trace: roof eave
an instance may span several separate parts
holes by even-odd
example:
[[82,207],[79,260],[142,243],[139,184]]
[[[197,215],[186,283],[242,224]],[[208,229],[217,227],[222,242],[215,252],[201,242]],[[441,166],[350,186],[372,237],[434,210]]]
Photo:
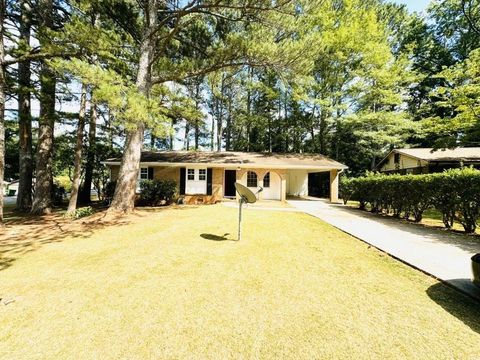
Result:
[[[169,167],[180,167],[191,166],[195,167],[200,166],[206,166],[214,168],[236,168],[245,169],[256,168],[279,169],[283,169],[324,170],[344,170],[348,169],[348,166],[340,164],[324,165],[272,165],[260,164],[238,163],[228,163],[220,164],[204,162],[198,163],[157,162],[156,162],[141,162],[139,166],[149,166],[156,167],[160,166]],[[109,166],[117,166],[121,165],[121,161],[103,161],[102,164]]]

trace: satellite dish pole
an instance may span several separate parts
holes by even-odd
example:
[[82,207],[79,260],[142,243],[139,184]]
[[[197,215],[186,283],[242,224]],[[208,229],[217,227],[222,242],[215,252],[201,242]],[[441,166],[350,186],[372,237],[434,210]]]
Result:
[[238,241],[242,240],[241,239],[241,233],[242,211],[242,207],[244,203],[246,204],[251,203],[255,203],[257,199],[256,195],[262,191],[264,190],[261,186],[257,193],[254,193],[249,189],[243,185],[237,182],[233,185],[235,185],[236,190],[240,196],[239,207],[239,212],[238,235]]

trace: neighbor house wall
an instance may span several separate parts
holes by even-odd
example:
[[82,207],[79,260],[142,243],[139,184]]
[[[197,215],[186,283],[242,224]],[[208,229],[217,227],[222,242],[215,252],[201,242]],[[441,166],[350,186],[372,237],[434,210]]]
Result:
[[394,157],[394,153],[391,153],[388,158],[384,165],[382,166],[381,171],[389,171],[399,169],[403,169],[420,167],[427,166],[428,162],[421,160],[402,154],[400,154],[400,159],[399,165],[395,164]]
[[121,166],[116,165],[112,166],[110,166],[110,181],[116,181],[118,178],[120,167]]
[[308,170],[287,170],[287,194],[294,196],[308,196]]

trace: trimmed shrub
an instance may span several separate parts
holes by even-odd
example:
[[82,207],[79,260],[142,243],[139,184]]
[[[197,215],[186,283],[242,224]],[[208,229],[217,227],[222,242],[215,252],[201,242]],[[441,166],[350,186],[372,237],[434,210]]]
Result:
[[425,210],[432,207],[441,212],[444,225],[450,229],[453,225],[454,221],[458,221],[464,228],[465,232],[470,233],[475,232],[480,214],[480,171],[470,168],[451,169],[441,173],[417,175],[391,175],[370,173],[363,177],[347,179],[342,179],[340,183],[342,195],[345,203],[349,200],[357,200],[360,204],[360,208],[365,210],[368,206],[372,212],[391,214],[396,217],[404,216],[408,220],[411,216],[416,223],[421,221]]
[[175,181],[171,180],[145,180],[140,183],[140,195],[141,203],[150,206],[156,206],[166,204],[170,204],[173,200],[177,192],[177,185]]

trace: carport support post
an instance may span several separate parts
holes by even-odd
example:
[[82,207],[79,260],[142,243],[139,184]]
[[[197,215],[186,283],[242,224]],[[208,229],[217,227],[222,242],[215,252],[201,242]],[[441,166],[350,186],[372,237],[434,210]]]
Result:
[[330,171],[330,202],[333,203],[338,203],[339,199],[338,195],[339,187],[339,171],[336,169],[334,169]]
[[287,185],[286,175],[285,173],[280,176],[281,180],[281,201],[284,202],[286,201]]

